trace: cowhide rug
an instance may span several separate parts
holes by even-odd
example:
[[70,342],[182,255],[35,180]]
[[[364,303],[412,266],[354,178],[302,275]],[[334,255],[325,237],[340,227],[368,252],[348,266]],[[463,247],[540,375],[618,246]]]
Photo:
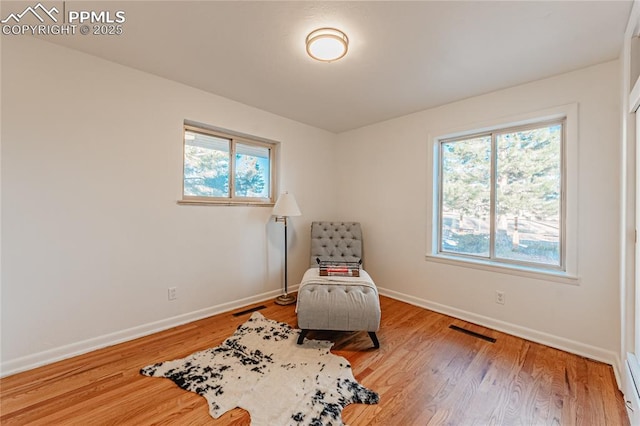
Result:
[[240,326],[233,335],[225,340],[220,346],[192,354],[186,358],[154,364],[140,370],[143,375],[169,378],[182,388],[203,395],[208,402],[210,415],[215,418],[236,407],[241,407],[249,412],[253,426],[306,425],[342,425],[341,412],[344,407],[352,403],[376,404],[379,400],[378,394],[360,385],[354,378],[351,367],[346,359],[330,353],[332,343],[327,341],[306,340],[301,346],[295,343],[299,332],[286,324],[267,319],[258,312],[254,312],[249,320]]

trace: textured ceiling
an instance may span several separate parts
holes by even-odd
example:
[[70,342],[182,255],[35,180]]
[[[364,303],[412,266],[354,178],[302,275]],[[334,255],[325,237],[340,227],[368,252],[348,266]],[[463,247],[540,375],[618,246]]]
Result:
[[[621,50],[624,32],[632,1],[518,1],[308,2],[279,2],[153,1],[119,2],[84,2],[86,9],[125,10],[126,20],[122,36],[50,37],[50,41],[173,80],[336,133],[480,94],[566,72],[617,58]],[[351,40],[347,57],[335,63],[317,63],[306,55],[304,41],[310,31],[321,26],[335,26],[346,32]],[[82,2],[66,2],[78,10]]]

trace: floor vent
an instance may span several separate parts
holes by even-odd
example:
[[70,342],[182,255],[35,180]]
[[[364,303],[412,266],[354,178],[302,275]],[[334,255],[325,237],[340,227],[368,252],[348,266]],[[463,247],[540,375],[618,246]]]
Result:
[[266,306],[262,305],[242,311],[231,314],[236,317],[239,316],[254,312],[266,308]]
[[496,341],[496,339],[485,335],[468,330],[455,325],[450,325],[449,328],[475,337],[493,343],[497,342]]

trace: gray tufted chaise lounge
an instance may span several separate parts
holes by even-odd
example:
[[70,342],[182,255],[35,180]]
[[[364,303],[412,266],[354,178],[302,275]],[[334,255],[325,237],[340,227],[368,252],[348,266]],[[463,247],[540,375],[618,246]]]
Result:
[[310,267],[305,273],[299,288],[297,306],[298,326],[301,330],[297,344],[303,343],[305,337],[310,330],[367,331],[376,349],[380,346],[376,334],[379,328],[381,313],[378,292],[373,281],[366,271],[360,270],[360,277],[319,276],[319,270],[316,259],[325,260],[357,262],[362,260],[362,234],[360,224],[356,222],[313,222],[311,229],[311,250]]

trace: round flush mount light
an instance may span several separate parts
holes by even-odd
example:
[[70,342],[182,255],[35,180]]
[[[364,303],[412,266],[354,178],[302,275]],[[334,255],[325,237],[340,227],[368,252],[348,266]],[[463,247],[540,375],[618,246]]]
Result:
[[340,59],[346,55],[348,48],[348,38],[344,32],[334,28],[321,28],[313,31],[306,37],[306,49],[309,56],[319,61],[330,62]]

